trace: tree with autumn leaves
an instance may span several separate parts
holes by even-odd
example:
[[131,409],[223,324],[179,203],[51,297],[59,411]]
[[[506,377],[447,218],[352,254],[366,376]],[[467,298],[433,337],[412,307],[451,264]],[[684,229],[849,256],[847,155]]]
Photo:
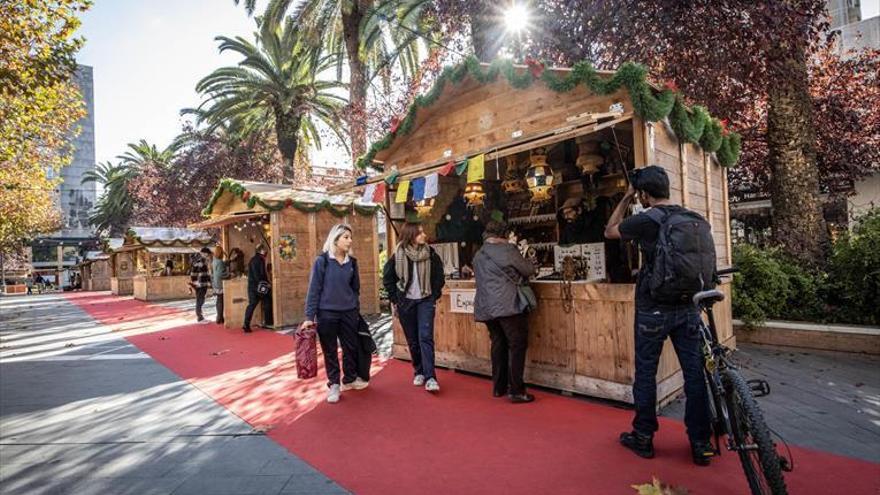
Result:
[[77,16],[91,5],[88,0],[22,0],[0,3],[0,256],[4,257],[21,250],[29,239],[37,235],[53,231],[60,227],[59,212],[54,201],[54,192],[59,182],[60,170],[71,162],[73,151],[66,143],[78,130],[75,123],[85,115],[82,98],[71,79],[76,69],[75,55],[82,45],[82,39],[72,36],[80,22]]

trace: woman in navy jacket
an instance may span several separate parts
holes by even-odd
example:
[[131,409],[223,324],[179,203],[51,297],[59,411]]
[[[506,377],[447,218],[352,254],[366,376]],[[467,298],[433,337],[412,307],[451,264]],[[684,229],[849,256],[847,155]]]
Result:
[[[345,224],[338,224],[331,229],[323,248],[323,253],[317,257],[312,267],[305,311],[306,325],[317,325],[317,331],[323,354],[329,387],[327,401],[331,403],[337,403],[343,390],[361,390],[368,386],[368,377],[358,377],[357,370],[358,349],[359,297],[360,284],[356,258],[349,255],[352,243],[352,228]],[[341,344],[343,352],[341,381],[337,342]]]

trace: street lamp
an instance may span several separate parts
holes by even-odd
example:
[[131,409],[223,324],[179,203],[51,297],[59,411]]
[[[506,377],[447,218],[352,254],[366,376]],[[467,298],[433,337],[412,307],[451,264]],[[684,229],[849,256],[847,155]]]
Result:
[[515,3],[510,5],[504,13],[504,19],[507,30],[509,31],[518,33],[526,28],[528,24],[528,11],[524,5]]

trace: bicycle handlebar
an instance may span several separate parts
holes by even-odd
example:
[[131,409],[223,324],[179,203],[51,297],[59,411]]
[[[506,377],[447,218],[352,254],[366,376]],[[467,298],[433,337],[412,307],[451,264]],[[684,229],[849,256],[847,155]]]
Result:
[[736,267],[731,267],[726,269],[720,270],[717,271],[717,275],[720,276],[733,274],[739,272],[739,269]]

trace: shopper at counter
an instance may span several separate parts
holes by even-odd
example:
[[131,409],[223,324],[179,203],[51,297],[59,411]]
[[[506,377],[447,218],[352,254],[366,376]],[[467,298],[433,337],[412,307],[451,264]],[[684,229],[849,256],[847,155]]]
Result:
[[224,312],[223,280],[228,278],[226,262],[224,259],[225,254],[222,246],[215,246],[212,264],[211,278],[212,280],[212,290],[216,300],[216,324],[225,324]]
[[243,330],[246,334],[251,332],[251,320],[257,305],[261,303],[263,311],[263,327],[270,327],[274,325],[271,305],[272,289],[267,266],[266,257],[267,249],[263,244],[259,244],[256,248],[255,256],[249,261],[247,278],[248,304],[245,311],[243,326]]
[[508,228],[504,222],[490,221],[485,227],[483,244],[473,259],[476,289],[474,304],[474,314],[476,321],[485,323],[490,331],[493,390],[495,398],[507,395],[512,403],[525,403],[534,401],[534,396],[526,392],[524,381],[525,358],[528,341],[528,322],[525,308],[521,307],[517,288],[535,273],[535,267],[521,256],[517,246],[507,241]]
[[200,250],[198,255],[193,256],[190,272],[190,286],[194,289],[196,298],[195,312],[199,323],[207,323],[203,315],[202,309],[211,280],[209,273],[208,262],[211,252],[209,248],[205,247]]
[[427,237],[421,224],[406,222],[400,231],[400,241],[391,257],[387,261],[383,269],[383,283],[391,302],[395,305],[396,313],[404,332],[412,360],[414,371],[413,386],[423,386],[430,392],[436,392],[440,389],[435,373],[434,340],[434,321],[436,302],[442,294],[442,289],[445,283],[444,266],[440,256],[427,243]]
[[[710,431],[708,401],[703,372],[703,359],[698,328],[700,316],[697,308],[691,303],[669,304],[658,302],[653,298],[648,282],[654,262],[660,225],[665,218],[675,213],[688,212],[685,208],[670,201],[669,179],[665,170],[658,166],[650,166],[634,172],[627,192],[612,214],[605,232],[609,239],[635,240],[639,245],[644,262],[641,268],[636,286],[635,345],[635,379],[633,387],[635,414],[632,431],[620,434],[620,443],[641,457],[650,458],[654,456],[653,437],[659,426],[656,415],[656,375],[664,341],[670,336],[681,366],[685,382],[686,405],[685,422],[691,445],[693,460],[697,465],[708,465],[714,450],[709,443]],[[635,199],[651,210],[623,219],[626,212]]]

